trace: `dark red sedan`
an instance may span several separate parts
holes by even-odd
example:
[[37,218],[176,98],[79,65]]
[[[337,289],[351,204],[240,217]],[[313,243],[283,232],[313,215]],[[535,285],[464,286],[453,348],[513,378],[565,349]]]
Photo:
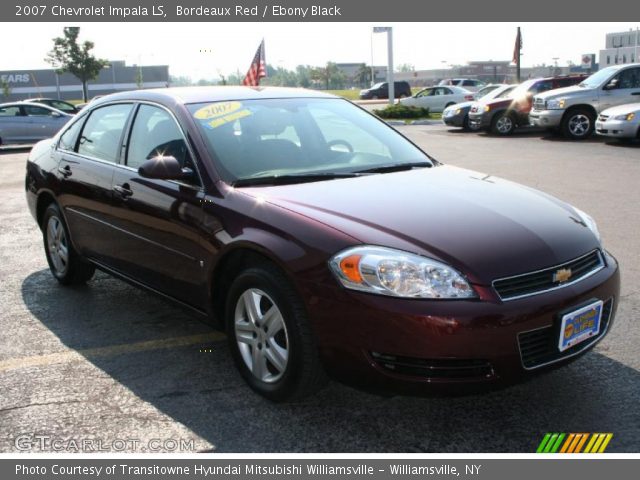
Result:
[[379,119],[343,99],[315,92],[269,88],[220,87],[150,90],[110,95],[93,102],[54,138],[35,145],[27,162],[26,189],[29,208],[41,229],[48,263],[55,278],[64,285],[86,282],[98,268],[178,302],[225,328],[238,369],[253,389],[275,401],[300,397],[320,388],[326,372],[369,386],[404,387],[431,390],[510,383],[531,372],[565,362],[593,347],[611,328],[620,291],[617,261],[603,249],[595,222],[586,213],[541,192],[495,177],[440,164]]

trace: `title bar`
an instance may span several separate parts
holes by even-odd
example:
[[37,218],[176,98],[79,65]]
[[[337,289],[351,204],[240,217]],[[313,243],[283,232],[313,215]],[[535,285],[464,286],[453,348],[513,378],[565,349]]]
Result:
[[[149,22],[200,22],[221,21],[244,22],[311,22],[346,21],[350,22],[481,21],[626,21],[633,18],[640,19],[640,3],[635,0],[620,0],[613,9],[593,0],[572,1],[539,0],[534,3],[510,0],[485,0],[481,2],[464,1],[454,9],[450,3],[433,1],[417,2],[413,0],[369,0],[362,2],[351,0],[215,0],[183,0],[173,3],[160,0],[92,0],[62,0],[54,2],[17,0],[11,3],[1,2],[0,7],[0,17],[3,21],[20,22],[118,22],[122,21]],[[557,29],[563,28],[559,22]]]

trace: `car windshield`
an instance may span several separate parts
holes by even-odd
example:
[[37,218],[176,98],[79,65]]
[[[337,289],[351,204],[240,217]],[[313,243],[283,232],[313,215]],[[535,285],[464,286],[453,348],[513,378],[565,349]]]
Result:
[[618,70],[614,67],[608,67],[593,74],[580,83],[579,86],[586,88],[597,88]]
[[504,89],[498,89],[492,92],[486,96],[487,99],[496,98],[505,98],[509,97],[517,85],[512,85],[510,86],[504,87]]
[[404,166],[433,166],[428,156],[390,127],[370,114],[342,99],[288,98],[280,99],[248,100],[193,104],[186,106],[194,117],[225,182],[232,183],[242,180],[281,176],[291,177],[358,174],[362,172],[382,173],[385,168],[400,169]]
[[491,86],[486,86],[480,89],[477,94],[479,99],[480,98],[484,98],[485,97],[490,98],[489,95],[492,91],[493,92],[500,88],[499,87],[498,85],[489,85]]
[[508,98],[516,98],[525,97],[530,88],[539,80],[537,79],[532,79],[524,82],[518,85],[512,90],[508,96]]

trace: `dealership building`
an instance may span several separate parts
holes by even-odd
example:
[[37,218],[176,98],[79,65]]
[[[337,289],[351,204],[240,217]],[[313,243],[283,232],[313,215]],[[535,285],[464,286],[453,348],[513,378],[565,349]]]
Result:
[[[68,73],[59,74],[53,69],[42,69],[40,70],[22,70],[0,71],[0,101],[4,102],[39,97],[46,97],[67,100],[77,100],[82,99],[82,84],[76,77]],[[140,88],[164,88],[169,86],[169,67],[165,65],[143,66],[133,65],[127,66],[124,61],[111,61],[100,73],[98,77],[88,83],[89,97]]]
[[611,65],[633,63],[640,62],[640,28],[633,30],[618,32],[614,32],[606,34],[605,49],[599,51],[600,65],[604,67]]

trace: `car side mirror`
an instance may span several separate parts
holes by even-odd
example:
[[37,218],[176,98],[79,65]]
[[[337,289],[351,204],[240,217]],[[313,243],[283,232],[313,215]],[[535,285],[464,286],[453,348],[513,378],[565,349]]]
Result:
[[619,82],[617,78],[615,78],[605,85],[604,90],[611,90],[617,88]]
[[51,111],[51,116],[55,118],[59,118],[63,115],[58,112],[53,111],[52,113]]
[[143,162],[139,167],[138,172],[141,177],[153,179],[176,180],[191,177],[193,173],[191,169],[185,168],[183,169],[177,159],[172,156],[157,156]]

